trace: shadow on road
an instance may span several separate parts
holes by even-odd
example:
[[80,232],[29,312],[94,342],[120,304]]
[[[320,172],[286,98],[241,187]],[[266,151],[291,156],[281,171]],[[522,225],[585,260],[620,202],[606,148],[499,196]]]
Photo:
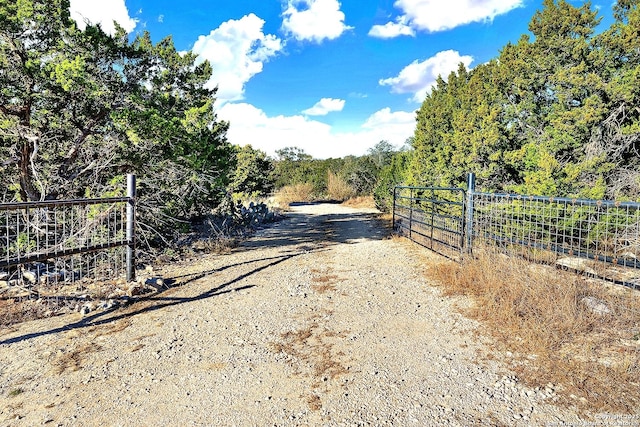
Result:
[[[126,308],[100,312],[85,317],[78,321],[44,331],[26,334],[0,341],[0,345],[11,344],[43,336],[79,329],[98,326],[168,307],[201,300],[233,292],[252,288],[252,286],[231,287],[246,278],[275,266],[305,253],[304,250],[296,253],[291,253],[266,259],[262,258],[225,266],[221,268],[208,270],[194,274],[174,277],[169,279],[177,282],[179,284],[152,296],[138,299]],[[262,261],[270,261],[269,263],[255,268],[249,272],[239,275],[233,279],[212,288],[195,296],[189,297],[175,297],[168,295],[177,288],[220,271],[230,268]],[[177,280],[185,277],[186,280],[178,281]]]
[[[234,291],[250,288],[254,286],[232,287],[237,283],[248,277],[261,272],[300,255],[312,252],[321,252],[331,245],[354,243],[360,240],[381,240],[389,235],[390,229],[372,213],[361,213],[316,214],[294,212],[288,214],[286,219],[263,230],[234,251],[248,251],[266,248],[279,248],[279,255],[267,258],[258,256],[253,260],[227,265],[222,267],[179,276],[166,278],[166,283],[176,284],[168,289],[147,297],[137,299],[125,308],[99,312],[71,323],[44,331],[25,334],[0,341],[0,345],[16,343],[39,337],[77,329],[102,325],[164,308],[222,295]],[[198,295],[190,297],[176,297],[169,295],[180,287],[218,272],[247,264],[268,262]]]
[[263,230],[255,237],[241,245],[237,250],[241,251],[269,247],[283,247],[302,245],[308,250],[344,243],[353,243],[362,239],[371,240],[382,240],[390,235],[391,229],[373,214],[367,213],[348,213],[315,215],[294,212],[287,214],[287,218],[271,227]]

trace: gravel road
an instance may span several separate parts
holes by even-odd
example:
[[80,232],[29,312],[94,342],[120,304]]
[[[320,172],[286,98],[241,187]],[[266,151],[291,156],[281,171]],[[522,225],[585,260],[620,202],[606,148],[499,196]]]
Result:
[[121,309],[69,315],[25,323],[0,332],[0,425],[5,426],[179,426],[439,426],[586,425],[573,411],[554,406],[554,385],[534,391],[520,384],[499,361],[481,357],[488,352],[486,339],[478,336],[475,323],[459,315],[455,305],[465,305],[463,299],[445,298],[424,278],[417,247],[403,240],[390,238],[371,210],[348,208],[334,203],[296,206],[286,219],[261,232],[228,255],[204,255],[196,261],[170,266],[158,273],[180,285]]

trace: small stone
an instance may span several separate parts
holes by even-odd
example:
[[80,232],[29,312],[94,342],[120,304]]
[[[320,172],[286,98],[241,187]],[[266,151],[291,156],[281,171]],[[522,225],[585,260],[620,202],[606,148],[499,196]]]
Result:
[[28,270],[26,270],[22,272],[22,274],[23,278],[33,284],[34,282],[35,284],[37,280],[37,276],[36,273],[33,272]]

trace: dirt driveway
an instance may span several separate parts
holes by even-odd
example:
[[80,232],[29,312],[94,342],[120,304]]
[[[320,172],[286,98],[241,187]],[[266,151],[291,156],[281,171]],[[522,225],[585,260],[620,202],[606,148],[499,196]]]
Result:
[[555,407],[553,385],[539,390],[526,389],[497,362],[480,361],[487,348],[474,333],[475,324],[459,315],[454,306],[465,301],[442,297],[424,278],[415,246],[400,239],[390,239],[371,211],[323,204],[297,206],[287,219],[262,232],[228,255],[205,255],[197,261],[169,267],[160,274],[181,284],[145,300],[118,310],[80,314],[30,322],[0,332],[0,425],[5,426],[165,426],[169,425],[228,426],[318,426],[547,425],[581,422],[572,411]]

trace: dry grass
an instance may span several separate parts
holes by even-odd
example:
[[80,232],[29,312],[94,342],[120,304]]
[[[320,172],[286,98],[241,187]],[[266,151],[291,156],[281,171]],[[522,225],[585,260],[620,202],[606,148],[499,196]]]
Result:
[[292,331],[281,334],[281,341],[276,343],[271,343],[271,348],[274,352],[287,354],[300,362],[304,370],[311,368],[311,372],[306,373],[320,383],[336,378],[341,375],[348,373],[348,369],[344,367],[340,359],[344,354],[333,352],[333,343],[329,342],[336,337],[343,337],[345,333],[336,333],[323,328],[319,328],[317,323],[313,323],[304,328],[296,331]]
[[310,409],[310,410],[315,411],[319,411],[322,407],[322,403],[320,397],[317,395],[313,394],[309,396],[308,395],[307,402]]
[[204,369],[214,371],[220,371],[226,368],[229,365],[225,362],[210,362],[212,363],[207,363],[203,365]]
[[96,330],[96,336],[102,336],[114,334],[119,332],[131,326],[133,322],[131,318],[127,317],[122,319],[99,326]]
[[[513,352],[512,367],[525,382],[534,387],[552,383],[561,386],[561,400],[583,410],[632,413],[640,408],[640,295],[634,291],[617,289],[584,277],[497,254],[487,254],[461,264],[450,262],[442,263],[431,269],[429,274],[440,283],[445,294],[470,296],[473,301],[472,307],[466,310],[470,316],[480,321],[495,339],[500,350]],[[602,302],[611,311],[606,314],[595,312],[589,301]]]
[[316,269],[312,269],[313,274],[311,288],[317,293],[322,294],[336,290],[335,284],[339,282],[340,278],[336,275],[332,274],[324,273]]
[[85,357],[89,354],[100,350],[100,346],[89,343],[81,345],[70,351],[61,353],[53,362],[53,371],[57,374],[61,374],[67,371],[73,372],[74,371],[78,371],[82,366]]
[[312,183],[303,183],[282,187],[275,195],[275,201],[280,208],[285,208],[290,204],[294,202],[310,202],[315,200],[314,187]]
[[9,327],[16,324],[32,320],[54,316],[60,314],[62,304],[58,304],[55,299],[51,300],[38,300],[26,298],[9,298],[5,299],[0,299],[0,328]]
[[373,196],[358,196],[356,197],[352,197],[342,203],[345,206],[355,208],[376,208],[375,200],[374,200]]
[[336,174],[328,170],[327,183],[327,194],[328,198],[332,200],[336,200],[342,202],[351,198],[356,194],[353,188],[342,178]]

